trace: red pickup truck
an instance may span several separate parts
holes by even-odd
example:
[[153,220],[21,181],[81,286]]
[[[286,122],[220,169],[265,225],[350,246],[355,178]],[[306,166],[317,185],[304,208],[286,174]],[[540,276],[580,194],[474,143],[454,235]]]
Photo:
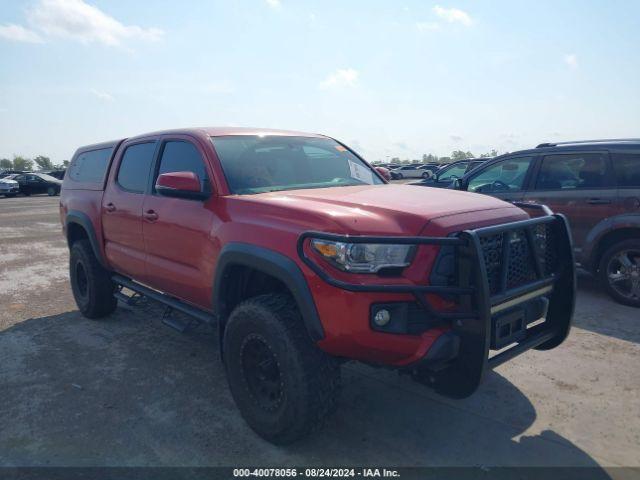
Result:
[[276,444],[290,443],[311,431],[336,406],[341,362],[352,360],[398,369],[442,394],[458,398],[472,394],[486,371],[531,348],[546,350],[561,344],[569,332],[575,297],[575,274],[570,237],[565,219],[542,206],[516,205],[491,197],[465,192],[388,184],[380,174],[346,145],[326,136],[296,132],[232,128],[207,128],[159,132],[80,148],[73,157],[63,184],[60,205],[61,220],[70,250],[70,281],[79,310],[88,318],[101,318],[115,311],[117,300],[128,301],[127,291],[146,296],[202,321],[218,325],[220,350],[231,392],[244,418],[258,434]]

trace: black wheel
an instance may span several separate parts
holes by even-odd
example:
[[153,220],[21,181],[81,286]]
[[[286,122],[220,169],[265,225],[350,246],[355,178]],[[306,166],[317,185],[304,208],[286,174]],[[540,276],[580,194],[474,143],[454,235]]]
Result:
[[602,256],[599,268],[599,277],[604,287],[607,291],[617,302],[636,307],[640,307],[640,240],[627,240],[615,244],[605,251],[604,255]]
[[31,194],[31,192],[27,191],[23,191],[25,192],[22,192],[24,196],[30,196]]
[[430,178],[430,176],[429,172],[427,172],[425,171],[422,175],[423,178],[426,179]]
[[335,410],[340,384],[340,367],[336,361],[316,347],[308,336],[296,305],[290,296],[283,294],[269,294],[252,298],[243,302],[233,310],[224,332],[224,358],[228,382],[235,401],[244,419],[255,432],[266,440],[275,444],[289,444],[303,437],[322,424],[324,419]]
[[48,186],[47,191],[48,196],[55,196],[57,193],[57,189],[53,187],[49,187]]
[[95,319],[109,315],[116,309],[117,301],[113,295],[115,291],[115,285],[112,281],[110,274],[98,261],[88,240],[83,239],[75,242],[71,248],[70,257],[70,276],[72,291],[77,305],[80,311],[85,317]]
[[397,179],[403,179],[403,175],[402,173],[398,173],[397,175]]

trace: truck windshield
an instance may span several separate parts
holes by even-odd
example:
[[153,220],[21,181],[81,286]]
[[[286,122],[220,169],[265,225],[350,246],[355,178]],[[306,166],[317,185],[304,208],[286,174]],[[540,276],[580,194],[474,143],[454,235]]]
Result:
[[349,150],[332,139],[307,137],[283,136],[233,135],[211,137],[231,192],[237,194],[251,194],[275,191],[384,183],[373,170]]

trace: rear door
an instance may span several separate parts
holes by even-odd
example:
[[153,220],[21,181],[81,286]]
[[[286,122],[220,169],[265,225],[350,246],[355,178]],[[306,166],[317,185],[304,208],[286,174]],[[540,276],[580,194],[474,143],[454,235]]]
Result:
[[204,308],[210,307],[211,301],[210,295],[213,278],[213,261],[218,256],[210,236],[220,221],[213,211],[214,198],[203,200],[176,198],[158,195],[154,188],[158,176],[164,173],[188,171],[195,173],[200,180],[203,192],[212,193],[212,172],[204,149],[195,140],[188,136],[175,135],[163,138],[161,144],[152,179],[150,193],[144,201],[142,222],[146,251],[146,269],[150,286]]
[[152,164],[158,142],[156,137],[150,139],[127,142],[121,147],[114,161],[102,201],[102,222],[106,257],[115,270],[143,283],[146,279],[145,270],[145,250],[142,226],[142,213],[145,196],[149,188]]
[[529,191],[525,195],[525,200],[547,205],[555,212],[566,215],[571,226],[576,254],[580,254],[588,233],[598,222],[616,214],[617,193],[613,184],[610,159],[607,151],[594,151],[562,154],[550,154],[542,157]]
[[471,192],[487,194],[508,201],[518,201],[522,200],[525,194],[525,187],[528,183],[536,156],[531,155],[512,157],[506,158],[486,166],[482,166],[478,167],[465,177],[463,187],[467,190]]

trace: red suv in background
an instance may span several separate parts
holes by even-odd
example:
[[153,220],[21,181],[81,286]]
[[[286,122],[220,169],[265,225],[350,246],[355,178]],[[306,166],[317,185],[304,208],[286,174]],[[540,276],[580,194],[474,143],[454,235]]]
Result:
[[604,140],[541,144],[534,149],[515,152],[498,157],[466,175],[456,183],[455,188],[494,196],[509,201],[533,202],[549,206],[555,212],[562,213],[568,218],[573,236],[575,256],[579,265],[600,278],[605,289],[618,302],[640,308],[640,139],[626,140]]

